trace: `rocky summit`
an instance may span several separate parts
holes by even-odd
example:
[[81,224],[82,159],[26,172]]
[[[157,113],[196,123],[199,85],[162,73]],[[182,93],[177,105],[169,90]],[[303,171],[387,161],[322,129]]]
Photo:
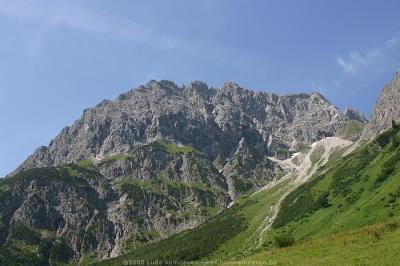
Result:
[[86,109],[81,118],[71,126],[66,128],[46,147],[40,147],[14,172],[2,181],[0,189],[0,212],[1,216],[0,243],[4,248],[13,249],[23,235],[30,235],[34,245],[49,247],[42,257],[61,262],[71,260],[80,261],[92,258],[109,258],[122,254],[126,249],[139,247],[146,243],[159,240],[186,229],[192,228],[230,206],[238,196],[250,190],[264,186],[283,172],[282,167],[268,157],[283,159],[323,138],[333,136],[352,121],[364,125],[367,121],[359,112],[347,108],[343,113],[319,93],[283,95],[247,90],[232,82],[227,82],[220,88],[209,88],[204,82],[196,81],[181,87],[170,81],[151,81],[145,85],[122,94],[114,101],[104,101],[93,108]]
[[362,135],[362,139],[368,140],[377,135],[392,127],[392,122],[399,123],[400,121],[400,69],[396,74],[395,78],[384,87],[379,98],[378,99],[375,106],[375,109],[372,116],[371,121],[365,129]]

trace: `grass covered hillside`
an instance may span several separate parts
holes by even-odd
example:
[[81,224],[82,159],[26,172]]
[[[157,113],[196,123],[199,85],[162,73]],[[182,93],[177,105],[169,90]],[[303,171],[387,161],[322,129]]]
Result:
[[379,136],[373,141],[362,146],[336,163],[327,171],[304,184],[288,195],[282,203],[280,210],[273,224],[273,228],[268,236],[265,246],[273,246],[273,238],[278,235],[292,235],[297,241],[356,228],[398,216],[400,212],[400,144],[400,128],[396,126]]
[[356,120],[352,120],[347,123],[341,128],[338,131],[335,135],[338,137],[349,140],[357,140],[360,135],[361,135],[363,130],[366,124]]
[[384,223],[380,223],[363,227],[363,228],[335,234],[331,234],[327,236],[299,243],[291,247],[275,249],[268,251],[262,252],[231,264],[227,263],[222,265],[248,265],[253,262],[266,262],[266,265],[331,265],[395,265],[399,258],[400,242],[400,224],[399,220],[392,220]]

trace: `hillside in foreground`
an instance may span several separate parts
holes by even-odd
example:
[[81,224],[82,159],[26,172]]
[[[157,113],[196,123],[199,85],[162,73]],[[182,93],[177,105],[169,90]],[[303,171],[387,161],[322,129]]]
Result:
[[259,253],[253,256],[248,257],[241,261],[233,263],[227,263],[222,265],[247,265],[251,262],[262,262],[270,263],[266,265],[395,265],[399,258],[398,252],[400,248],[400,224],[399,220],[391,220],[384,223],[380,223],[363,227],[359,229],[344,232],[306,241],[287,248],[281,248]]

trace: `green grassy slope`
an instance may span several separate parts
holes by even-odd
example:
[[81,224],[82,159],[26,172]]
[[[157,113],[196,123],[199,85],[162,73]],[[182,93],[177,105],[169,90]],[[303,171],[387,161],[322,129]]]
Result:
[[22,225],[18,225],[11,229],[10,235],[5,245],[0,248],[0,259],[1,265],[36,265],[40,266],[45,265],[62,265],[67,264],[71,261],[73,254],[72,250],[66,245],[63,239],[57,239],[54,232],[47,230],[32,229]]
[[352,120],[347,123],[341,128],[340,128],[336,134],[336,136],[344,139],[351,140],[355,139],[355,138],[361,134],[365,126],[365,124],[361,122],[354,120]]
[[[155,141],[150,143],[151,144],[144,145],[144,147],[150,147],[155,149],[162,150],[170,154],[186,154],[193,153],[197,155],[205,155],[190,146],[182,145],[178,145],[174,143],[171,143],[161,139],[159,139]],[[134,149],[127,153],[117,154],[105,157],[100,162],[100,164],[104,164],[106,163],[115,161],[128,159],[129,157],[134,156],[134,153],[135,149]],[[77,164],[84,167],[92,167],[94,163],[90,160],[84,160],[80,162]]]
[[312,240],[305,241],[288,248],[274,249],[248,257],[243,260],[231,264],[227,263],[222,265],[249,265],[255,262],[266,262],[262,265],[366,265],[398,265],[400,245],[400,222],[396,220],[368,226],[359,229],[337,234],[333,234]]
[[239,233],[234,237],[223,243],[202,260],[227,259],[233,259],[250,254],[255,249],[256,249],[259,243],[264,222],[272,207],[293,185],[289,180],[284,180],[276,185],[268,189],[259,192],[247,198],[245,198],[240,202],[241,208],[239,212],[245,219],[248,224],[247,228]]
[[300,240],[310,238],[360,227],[364,225],[381,221],[400,214],[400,147],[399,143],[400,137],[399,128],[393,128],[381,135],[372,142],[364,145],[332,166],[326,173],[306,183],[287,196],[283,203],[267,239],[267,245],[273,245],[273,237],[280,234],[291,234],[295,239]]

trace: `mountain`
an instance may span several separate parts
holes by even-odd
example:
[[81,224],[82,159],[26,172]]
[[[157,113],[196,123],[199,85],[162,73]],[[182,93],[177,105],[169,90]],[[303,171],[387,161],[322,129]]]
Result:
[[[93,108],[86,109],[81,117],[71,127],[67,127],[46,147],[40,147],[8,177],[0,181],[0,262],[43,265],[70,262],[85,262],[118,256],[130,249],[138,249],[147,244],[156,242],[197,226],[214,217],[218,219],[237,205],[243,195],[274,183],[290,169],[282,161],[290,158],[295,153],[309,153],[306,161],[316,167],[315,157],[321,150],[314,151],[313,143],[326,140],[342,131],[353,138],[358,138],[351,126],[354,122],[362,128],[365,124],[365,118],[357,112],[349,109],[342,113],[319,93],[305,93],[280,96],[272,93],[256,92],[245,89],[229,81],[221,88],[210,88],[204,83],[197,81],[181,87],[169,81],[151,81],[145,85],[122,94],[114,101],[104,101]],[[326,151],[333,152],[334,145],[328,141]],[[239,220],[232,219],[232,226],[242,226]]]
[[384,87],[376,103],[375,109],[373,113],[371,121],[365,129],[362,135],[362,139],[367,140],[371,139],[378,134],[392,127],[392,121],[399,123],[400,121],[400,71],[398,71],[394,79],[388,84]]
[[263,152],[273,153],[276,148],[295,148],[298,143],[310,144],[327,136],[332,136],[346,121],[355,119],[365,123],[364,118],[353,112],[347,111],[343,114],[319,93],[279,96],[273,93],[255,92],[243,88],[229,81],[220,89],[209,88],[204,82],[196,81],[180,88],[171,81],[151,81],[145,85],[120,95],[116,101],[103,101],[94,108],[86,109],[81,118],[70,127],[66,127],[47,147],[41,147],[20,166],[17,171],[31,168],[60,165],[86,159],[100,160],[109,155],[125,153],[138,146],[149,143],[157,139],[163,139],[190,146],[204,153],[212,160],[217,159],[221,166],[234,155],[242,139]]
[[[254,92],[243,88],[232,82],[226,82],[221,89],[210,88],[204,83],[196,81],[180,88],[171,81],[151,81],[145,85],[120,95],[116,101],[104,101],[93,108],[86,109],[81,118],[70,127],[66,127],[48,146],[38,148],[14,173],[37,167],[56,166],[90,159],[96,164],[108,157],[127,153],[133,149],[153,142],[160,139],[178,145],[186,145],[204,154],[225,177],[231,198],[249,189],[262,186],[274,176],[278,169],[267,159],[267,155],[289,156],[289,152],[295,152],[304,145],[308,145],[325,137],[332,136],[349,121],[357,121],[364,125],[366,121],[358,112],[348,109],[343,114],[325,98],[318,93],[279,96],[272,93]],[[121,169],[107,171],[106,178],[118,178],[129,173],[121,164]]]

